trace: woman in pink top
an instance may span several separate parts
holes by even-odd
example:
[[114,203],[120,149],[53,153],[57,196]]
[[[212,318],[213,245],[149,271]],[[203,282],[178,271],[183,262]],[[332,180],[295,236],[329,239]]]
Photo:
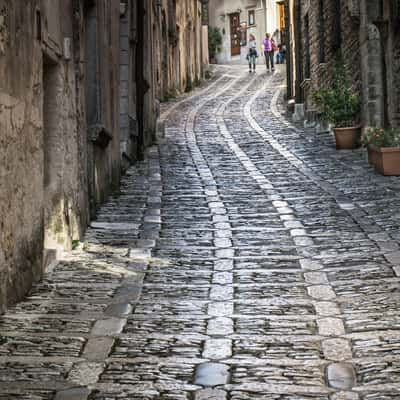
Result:
[[274,63],[274,49],[276,45],[275,44],[273,39],[271,39],[271,35],[268,33],[266,33],[266,37],[263,41],[264,53],[266,60],[266,64],[267,70],[269,73],[270,65],[273,72],[275,70]]

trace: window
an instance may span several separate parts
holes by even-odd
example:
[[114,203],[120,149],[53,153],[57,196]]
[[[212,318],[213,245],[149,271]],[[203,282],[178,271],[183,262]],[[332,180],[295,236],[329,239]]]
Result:
[[250,10],[248,13],[248,20],[249,26],[251,26],[255,25],[255,10]]

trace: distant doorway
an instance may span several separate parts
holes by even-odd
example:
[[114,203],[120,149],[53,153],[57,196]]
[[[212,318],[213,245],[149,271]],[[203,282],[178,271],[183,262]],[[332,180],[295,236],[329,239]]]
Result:
[[278,12],[279,24],[279,28],[281,43],[283,44],[287,44],[286,31],[286,25],[285,16],[286,18],[285,11],[285,5],[283,1],[282,1],[278,3],[277,2]]
[[230,25],[231,47],[231,56],[235,56],[240,55],[241,49],[241,35],[240,14],[238,13],[233,13],[235,14],[230,14]]
[[57,250],[62,248],[65,244],[65,237],[64,232],[68,229],[63,206],[62,191],[63,168],[64,156],[64,143],[61,129],[62,125],[60,118],[60,110],[62,106],[62,79],[59,65],[53,60],[45,54],[43,54],[43,101],[42,105],[43,125],[43,181],[44,203],[44,269],[56,258]]

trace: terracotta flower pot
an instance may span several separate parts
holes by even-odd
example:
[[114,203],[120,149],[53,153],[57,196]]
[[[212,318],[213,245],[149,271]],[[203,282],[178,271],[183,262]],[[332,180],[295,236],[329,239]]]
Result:
[[354,149],[360,146],[361,131],[361,127],[348,127],[346,128],[334,128],[334,131],[336,143],[336,149],[340,150],[341,149]]
[[378,148],[376,151],[377,156],[375,166],[376,171],[377,171],[383,175],[388,176],[400,176],[400,147],[385,147],[383,148]]
[[376,163],[379,156],[378,152],[378,148],[374,147],[376,146],[369,145],[367,148],[368,154],[368,161],[370,165],[375,166]]

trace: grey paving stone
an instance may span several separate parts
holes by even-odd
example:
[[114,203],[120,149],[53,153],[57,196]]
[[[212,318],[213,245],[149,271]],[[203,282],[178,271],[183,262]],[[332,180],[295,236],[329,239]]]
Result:
[[342,392],[332,394],[331,399],[334,400],[360,400],[360,397],[358,393],[345,391],[340,391]]
[[334,291],[330,285],[314,285],[307,288],[309,294],[312,298],[320,300],[331,300],[336,298],[336,295]]
[[[219,386],[228,383],[229,377],[229,368],[226,364],[212,363],[207,363],[197,366],[196,373],[194,383],[195,384],[200,386],[209,387]],[[205,393],[213,395],[217,392],[203,391],[202,394],[204,395]],[[219,396],[215,398],[219,400]]]
[[386,257],[387,261],[395,265],[400,265],[400,251],[396,251],[394,252],[390,252],[386,254],[385,255],[385,259]]
[[121,317],[129,315],[132,312],[133,308],[129,303],[122,303],[118,304],[112,304],[107,307],[104,312],[106,314],[110,316],[117,317]]
[[320,262],[313,260],[307,259],[304,259],[300,260],[301,267],[305,270],[318,270],[323,268],[322,264]]
[[56,393],[55,400],[87,400],[91,392],[88,388],[82,387],[84,388],[76,388],[63,391],[60,391]]
[[118,318],[109,318],[111,319],[101,320],[97,321],[94,326],[92,330],[92,335],[99,336],[112,336],[121,333],[126,323],[126,319]]
[[195,400],[226,400],[227,398],[227,392],[217,389],[202,389],[204,390],[200,390],[195,393]]
[[305,280],[307,283],[315,285],[324,284],[328,283],[328,279],[326,273],[322,272],[308,272],[304,274]]
[[313,302],[317,315],[322,316],[333,316],[341,314],[339,307],[336,303],[327,301],[315,301],[317,302]]
[[218,317],[230,316],[233,314],[234,306],[232,302],[213,302],[208,304],[208,315]]
[[223,285],[232,284],[233,280],[233,276],[232,272],[216,272],[213,274],[212,281],[213,283]]
[[229,318],[223,317],[218,317],[216,318],[212,318],[208,320],[207,329],[207,335],[214,336],[225,336],[230,335],[234,333],[234,327],[233,320]]
[[230,271],[233,269],[234,265],[234,261],[231,259],[222,259],[218,260],[215,260],[214,263],[214,269],[217,271]]
[[114,339],[110,337],[98,337],[96,338],[90,338],[86,344],[83,352],[83,356],[90,361],[103,361],[107,358],[111,351],[112,347],[114,343]]
[[213,338],[211,339],[207,339],[204,344],[204,349],[202,354],[203,358],[214,360],[219,360],[229,358],[232,354],[232,341],[228,339]]
[[348,340],[337,338],[332,339],[327,339],[322,341],[322,348],[324,353],[324,357],[329,360],[342,362],[347,361],[352,359],[352,352],[350,343]]
[[[282,85],[284,74],[241,76],[241,66],[223,66],[226,75],[208,91],[178,104],[165,120],[165,138],[148,152],[147,158],[131,167],[122,179],[120,193],[109,197],[86,234],[86,247],[64,255],[65,259],[33,289],[28,298],[0,317],[0,400],[49,400],[54,398],[54,387],[89,384],[94,386],[93,400],[227,400],[393,400],[399,398],[400,315],[399,296],[400,193],[397,178],[381,177],[368,168],[362,149],[337,153],[330,135],[295,126],[286,120]],[[357,375],[356,391],[329,388],[325,372],[328,363],[352,362]],[[224,360],[216,368],[221,374],[206,368],[204,390],[193,384],[205,356]],[[334,385],[343,386],[349,375],[339,369],[329,374]],[[43,389],[22,395],[23,386]],[[104,313],[117,319],[104,321]],[[18,392],[6,391],[18,386]]]
[[344,390],[348,390],[352,388],[356,383],[356,375],[354,370],[353,365],[346,363],[332,363],[327,368],[327,379],[330,386],[336,389]]
[[329,336],[340,336],[345,334],[345,331],[344,327],[343,322],[341,319],[337,318],[332,318],[326,317],[328,318],[324,318],[317,320],[320,335]]
[[230,285],[213,285],[210,290],[210,299],[216,301],[227,301],[233,299],[233,287]]
[[70,372],[68,376],[68,381],[81,386],[89,386],[95,384],[98,380],[100,376],[104,369],[105,365],[100,363],[88,362],[80,362],[82,363],[75,364]]

